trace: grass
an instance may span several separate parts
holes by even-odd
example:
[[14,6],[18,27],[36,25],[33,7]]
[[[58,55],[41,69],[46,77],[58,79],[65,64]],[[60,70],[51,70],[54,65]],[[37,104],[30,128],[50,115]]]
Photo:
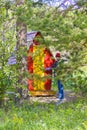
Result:
[[58,106],[53,103],[48,104],[35,102],[35,103],[30,104],[30,103],[26,101],[23,105],[19,106],[16,106],[12,105],[4,109],[0,109],[0,130],[87,130],[87,103],[86,98],[82,98],[84,99],[80,99],[73,102],[64,103],[59,105]]

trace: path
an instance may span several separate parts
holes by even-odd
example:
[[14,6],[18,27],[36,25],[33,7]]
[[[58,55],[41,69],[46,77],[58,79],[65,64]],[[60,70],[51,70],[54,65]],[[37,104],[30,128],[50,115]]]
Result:
[[[52,97],[30,97],[30,102],[37,102],[50,103],[52,102],[57,103],[59,99],[55,96],[50,96]],[[76,96],[75,97],[75,93],[70,90],[66,90],[65,93],[65,97],[62,102],[67,102],[75,100]]]

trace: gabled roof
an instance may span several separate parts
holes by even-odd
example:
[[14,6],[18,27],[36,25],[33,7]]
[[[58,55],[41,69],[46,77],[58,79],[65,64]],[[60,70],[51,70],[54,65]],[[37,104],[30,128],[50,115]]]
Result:
[[[41,35],[41,32],[39,31],[30,31],[32,32],[27,32],[27,44],[28,50],[30,46],[33,42],[33,40],[37,34]],[[16,62],[16,58],[15,54],[17,49],[15,45],[15,47],[14,50],[9,58],[7,63],[8,65],[12,65],[16,64],[17,60]],[[26,44],[25,43],[25,45],[26,45]]]
[[39,31],[30,31],[32,32],[27,32],[27,45],[28,49],[29,47],[33,42],[34,39],[37,34],[41,35],[41,32]]
[[32,42],[36,35],[39,34],[41,35],[41,32],[39,31],[33,31],[31,32],[27,32],[27,42]]

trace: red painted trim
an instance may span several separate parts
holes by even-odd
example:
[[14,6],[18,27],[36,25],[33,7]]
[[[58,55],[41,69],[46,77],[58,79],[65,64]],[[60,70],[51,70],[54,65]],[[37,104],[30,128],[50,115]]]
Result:
[[[33,51],[33,45],[30,45],[30,47],[28,51],[28,69],[29,73],[33,74],[33,57],[32,59]],[[28,90],[34,90],[33,83],[33,76],[32,79],[28,79]]]
[[[54,59],[52,54],[50,50],[46,48],[45,47],[44,53],[45,57],[44,55],[44,67],[45,69],[51,67],[55,61],[55,59]],[[46,90],[51,90],[52,80],[53,79],[47,79],[44,84]],[[49,76],[47,75],[52,76],[52,70],[46,70],[45,72],[45,76]]]

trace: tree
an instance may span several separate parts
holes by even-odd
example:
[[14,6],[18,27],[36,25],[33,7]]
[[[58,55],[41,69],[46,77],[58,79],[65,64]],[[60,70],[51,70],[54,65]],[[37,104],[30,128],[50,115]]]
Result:
[[[1,17],[0,22],[0,29],[1,27],[0,36],[1,36],[0,43],[0,61],[0,93],[0,105],[2,105],[3,101],[4,95],[8,89],[12,88],[15,89],[14,87],[18,86],[17,85],[19,74],[17,70],[20,66],[19,67],[21,61],[20,59],[26,54],[22,54],[23,51],[24,53],[23,49],[17,50],[22,47],[19,46],[23,46],[23,45],[25,41],[25,36],[24,34],[26,29],[26,23],[23,21],[27,21],[26,18],[27,20],[26,16],[29,16],[28,18],[30,17],[31,13],[30,15],[29,13],[31,9],[30,8],[31,2],[30,4],[27,0],[25,4],[21,5],[20,4],[21,0],[19,3],[20,6],[16,6],[15,3],[10,3],[10,1],[1,1],[0,16]],[[16,45],[16,51],[15,56],[16,56],[18,60],[16,65],[11,65],[11,66],[7,64],[9,58],[14,52],[14,48]],[[16,29],[18,33],[16,36]],[[7,4],[9,4],[8,8],[7,9]],[[17,21],[17,27],[16,24],[16,19]],[[16,40],[17,42],[17,47],[16,44]],[[10,84],[8,83],[9,81],[10,83]],[[24,13],[23,11],[24,9]],[[21,21],[22,19],[22,23]],[[17,39],[16,37],[17,35]],[[24,35],[21,35],[22,34]],[[27,51],[26,52],[27,54]],[[20,87],[20,84],[19,85]]]
[[[13,29],[14,25],[14,19],[9,16],[8,18],[7,15],[7,7],[6,2],[1,1],[0,6],[1,6],[0,11],[0,38],[1,36],[0,41],[0,106],[2,105],[4,96],[5,93],[8,88],[8,86],[10,86],[11,85],[10,74],[11,71],[7,64],[8,59],[11,54],[11,52],[13,48],[15,42],[15,38],[14,27]],[[9,5],[8,10],[10,7]],[[13,44],[10,44],[11,43]]]
[[[49,46],[49,45],[53,46],[58,50],[62,52],[65,52],[66,58],[68,57],[68,64],[61,64],[62,69],[59,75],[59,73],[57,74],[64,80],[62,81],[66,81],[69,80],[65,77],[69,77],[70,79],[70,75],[71,75],[77,70],[81,72],[83,71],[79,70],[81,67],[82,66],[86,66],[87,64],[86,62],[87,58],[86,59],[87,51],[86,47],[87,37],[86,39],[87,33],[87,23],[86,25],[87,18],[86,9],[87,3],[84,1],[78,1],[73,5],[72,5],[67,8],[63,10],[60,9],[60,5],[59,8],[45,5],[40,8],[39,7],[33,8],[33,15],[29,22],[29,29],[31,26],[32,30],[41,30],[46,40],[46,45]],[[74,83],[78,79],[74,79],[75,80]],[[73,77],[72,79],[73,81]]]

